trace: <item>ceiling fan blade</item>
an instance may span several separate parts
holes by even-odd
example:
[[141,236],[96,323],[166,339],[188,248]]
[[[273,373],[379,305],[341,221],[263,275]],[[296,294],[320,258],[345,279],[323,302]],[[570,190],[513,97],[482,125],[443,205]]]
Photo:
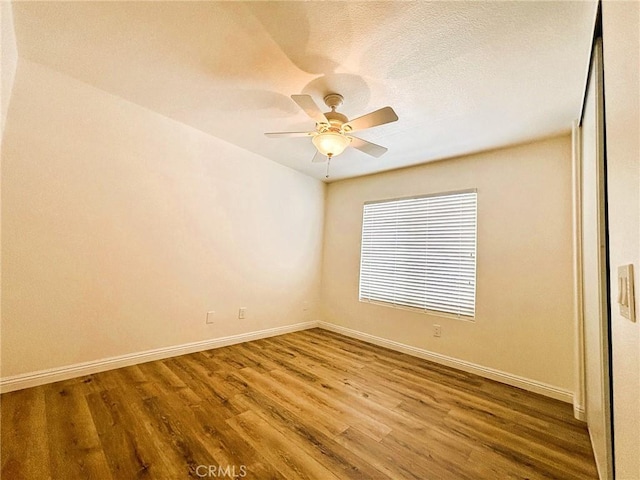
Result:
[[313,119],[318,123],[329,123],[323,112],[319,108],[311,96],[307,95],[291,95],[291,97],[309,117]]
[[321,163],[326,161],[328,159],[318,151],[316,149],[316,152],[313,158],[312,157],[312,162],[317,163]]
[[264,135],[271,138],[286,137],[299,137],[312,136],[312,135],[317,132],[274,132],[270,133],[265,133]]
[[385,147],[372,143],[357,137],[350,136],[351,140],[350,146],[351,146],[369,155],[373,156],[377,158],[381,156],[389,150]]
[[352,120],[345,124],[345,127],[350,127],[352,132],[353,131],[361,130],[393,122],[398,120],[398,117],[393,109],[387,106],[375,111]]

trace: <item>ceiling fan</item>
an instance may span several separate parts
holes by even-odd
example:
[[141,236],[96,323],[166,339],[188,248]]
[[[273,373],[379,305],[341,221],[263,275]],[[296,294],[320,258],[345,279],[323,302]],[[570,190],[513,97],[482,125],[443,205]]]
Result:
[[392,108],[388,106],[351,120],[335,110],[343,103],[343,96],[336,93],[330,93],[324,97],[324,102],[332,111],[323,113],[310,95],[291,95],[292,100],[311,118],[317,123],[314,131],[304,132],[287,132],[265,133],[266,137],[300,137],[307,136],[312,137],[312,142],[317,150],[312,160],[314,162],[321,162],[341,154],[349,145],[371,156],[379,157],[386,152],[387,148],[351,135],[352,132],[362,130],[397,121],[398,117]]

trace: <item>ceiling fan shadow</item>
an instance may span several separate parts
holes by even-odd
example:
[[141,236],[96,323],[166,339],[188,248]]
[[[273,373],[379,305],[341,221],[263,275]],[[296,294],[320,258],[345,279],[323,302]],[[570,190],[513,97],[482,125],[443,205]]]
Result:
[[287,117],[298,113],[298,107],[292,102],[290,97],[273,91],[254,89],[230,89],[217,92],[218,96],[213,104],[215,109],[225,112],[245,112],[257,113],[259,117],[268,118],[278,118]]
[[[326,35],[326,29],[311,31],[311,25],[322,25],[316,18],[326,18],[326,7],[321,1],[318,5],[311,2],[256,2],[251,4],[247,8],[262,25],[266,32],[295,66],[304,72],[312,74],[325,74],[334,72],[341,66],[340,62],[335,60],[336,53],[345,58],[349,53],[348,48],[350,36],[349,28],[341,28],[339,35]],[[336,28],[336,24],[332,24],[332,29]]]

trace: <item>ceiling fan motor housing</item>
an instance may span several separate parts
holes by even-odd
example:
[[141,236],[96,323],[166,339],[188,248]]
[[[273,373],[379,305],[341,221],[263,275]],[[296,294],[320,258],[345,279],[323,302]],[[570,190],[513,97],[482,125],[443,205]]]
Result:
[[341,132],[343,124],[348,123],[348,118],[344,115],[335,111],[331,111],[324,114],[330,124],[328,130]]

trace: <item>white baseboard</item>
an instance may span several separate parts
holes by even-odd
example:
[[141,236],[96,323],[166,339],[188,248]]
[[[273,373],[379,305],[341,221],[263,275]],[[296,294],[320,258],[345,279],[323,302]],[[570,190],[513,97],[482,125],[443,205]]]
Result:
[[586,414],[584,406],[573,403],[574,418],[581,421],[586,422]]
[[245,342],[317,327],[319,322],[313,321],[301,323],[202,341],[150,350],[92,361],[80,363],[1,378],[0,383],[0,393],[4,393],[55,382],[72,378],[161,359],[212,349]]
[[493,380],[569,403],[573,403],[573,393],[569,391],[550,385],[491,368],[478,365],[473,363],[397,342],[329,323],[321,321],[317,324],[321,328],[338,333],[370,343],[434,362],[443,365],[474,374]]
[[[180,345],[166,347],[87,362],[6,377],[0,379],[0,393],[4,393],[104,371],[167,358],[231,345],[308,329],[318,327],[390,349],[474,374],[570,403],[573,401],[573,394],[568,391],[546,384],[494,369],[379,337],[337,325],[321,321],[311,321],[301,323]],[[574,415],[579,419],[584,419],[584,410],[579,406],[574,406]]]

